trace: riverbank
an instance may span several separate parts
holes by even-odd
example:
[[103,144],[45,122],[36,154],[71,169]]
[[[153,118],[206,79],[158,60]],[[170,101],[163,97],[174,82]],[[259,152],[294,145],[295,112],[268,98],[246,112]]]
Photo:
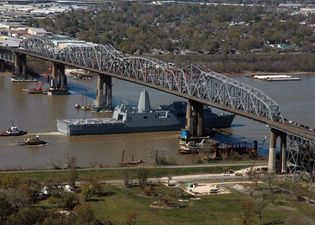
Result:
[[223,54],[201,55],[153,55],[151,56],[167,62],[171,62],[181,67],[184,67],[190,64],[198,64],[203,65],[214,71],[219,73],[244,75],[248,73],[256,72],[256,71],[272,73],[315,73],[315,54],[309,53],[298,53],[300,54],[286,53],[282,54],[276,53],[249,53],[247,54],[241,54],[229,55]]
[[240,162],[217,163],[202,165],[175,166],[155,167],[151,166],[147,167],[126,167],[94,168],[71,169],[55,170],[38,170],[16,171],[0,171],[0,178],[6,176],[13,176],[17,178],[24,179],[30,179],[35,180],[41,182],[46,182],[50,180],[53,180],[57,182],[67,182],[70,176],[75,172],[78,176],[78,180],[82,181],[87,180],[93,177],[98,180],[110,180],[123,179],[127,175],[130,177],[136,177],[139,172],[144,170],[148,173],[148,177],[163,177],[183,175],[208,174],[213,173],[224,173],[230,169],[233,170],[237,170],[251,166],[261,165],[265,165],[268,163],[265,161],[246,161]]

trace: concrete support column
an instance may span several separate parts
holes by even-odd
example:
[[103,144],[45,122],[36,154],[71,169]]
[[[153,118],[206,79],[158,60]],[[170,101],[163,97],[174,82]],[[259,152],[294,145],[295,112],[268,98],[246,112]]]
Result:
[[107,97],[107,105],[110,110],[113,106],[112,105],[112,77],[110,77],[110,82],[107,86],[108,90],[107,91],[108,96]]
[[268,165],[268,172],[276,172],[276,145],[277,135],[275,130],[273,129],[271,129],[270,136],[269,152]]
[[98,75],[97,78],[97,85],[96,102],[96,106],[100,108],[103,108],[104,100],[104,91],[103,86],[104,88],[104,82],[101,75]]
[[27,72],[26,69],[26,55],[24,54],[20,54],[16,53],[14,63],[14,75],[21,76],[25,76]]
[[59,81],[60,87],[61,88],[67,88],[67,83],[65,77],[66,77],[65,72],[65,65],[63,64],[58,64]]
[[0,72],[4,72],[5,70],[5,61],[4,60],[0,60]]
[[20,75],[20,59],[18,54],[16,54],[14,60],[14,75],[18,75],[16,76]]
[[197,105],[196,103],[196,108],[197,124],[197,136],[200,137],[204,135],[204,131],[203,127],[204,129],[203,122],[203,105],[202,103],[198,103]]
[[20,61],[20,65],[21,63],[20,67],[21,65],[21,75],[23,76],[27,75],[26,59],[26,55],[23,54],[19,56],[21,57]]
[[186,108],[186,122],[185,129],[189,131],[191,134],[192,130],[192,123],[191,125],[192,121],[191,122],[192,118],[192,104],[190,100],[188,100]]
[[287,136],[286,134],[282,134],[281,137],[281,173],[286,173],[286,160],[287,144]]
[[105,90],[105,96],[106,100],[105,105],[107,109],[111,109],[112,107],[112,77],[107,75],[104,77],[105,87],[106,85]]
[[57,86],[58,83],[57,80],[58,76],[58,72],[57,67],[55,63],[52,64],[52,69],[50,83],[50,87],[53,88],[57,88],[58,84]]
[[51,87],[56,88],[67,88],[67,79],[65,77],[65,64],[53,63],[52,68],[52,76]]

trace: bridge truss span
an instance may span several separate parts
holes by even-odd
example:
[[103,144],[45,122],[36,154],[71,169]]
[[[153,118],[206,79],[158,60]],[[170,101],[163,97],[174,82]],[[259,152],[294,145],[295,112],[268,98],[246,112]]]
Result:
[[94,71],[114,76],[118,78],[136,82],[164,91],[175,94],[182,97],[205,103],[211,106],[217,107],[237,114],[265,122],[270,121],[278,122],[282,120],[278,104],[263,93],[257,89],[220,74],[214,72],[205,67],[198,65],[190,65],[184,68],[180,68],[173,65],[154,58],[127,55],[115,49],[110,45],[103,45],[88,43],[84,45],[80,44],[69,44],[62,47],[55,45],[51,39],[43,37],[32,37],[21,42],[20,47],[22,51],[40,56],[66,64],[80,67],[89,68]]

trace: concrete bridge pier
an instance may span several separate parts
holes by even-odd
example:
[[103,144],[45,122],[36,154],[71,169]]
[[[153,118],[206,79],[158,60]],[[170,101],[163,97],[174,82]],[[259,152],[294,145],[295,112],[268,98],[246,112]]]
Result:
[[97,82],[96,99],[96,107],[101,108],[105,107],[104,106],[104,81],[102,76],[100,75],[98,75],[97,78]]
[[6,65],[4,60],[0,60],[0,72],[4,72],[6,68]]
[[274,129],[271,129],[270,136],[269,150],[268,165],[268,172],[276,172],[276,145],[277,135]]
[[105,91],[105,102],[104,104],[106,109],[112,109],[112,77],[107,75],[104,77]]
[[112,109],[112,77],[107,75],[98,75],[97,80],[97,88],[96,103],[96,107],[104,109]]
[[192,105],[190,100],[188,100],[186,108],[186,122],[185,129],[189,131],[191,133],[192,133],[192,129],[193,131],[192,126]]
[[203,122],[203,109],[204,107],[202,103],[197,103],[199,104],[195,104],[196,115],[197,121],[197,135],[198,137],[202,137],[204,135]]
[[27,72],[26,63],[26,56],[27,55],[23,54],[16,53],[14,61],[14,75],[19,76],[25,76]]
[[281,173],[285,174],[287,170],[287,166],[286,162],[287,156],[286,157],[287,153],[287,134],[283,133],[282,132],[281,139],[281,153],[280,157],[281,161]]
[[286,134],[287,133],[284,133],[275,129],[271,128],[270,137],[269,149],[268,166],[268,172],[276,172],[276,152],[277,142],[277,138],[280,137],[281,148],[280,153],[280,162],[281,160],[280,167],[280,171],[281,173],[285,173],[286,171],[286,156],[287,146],[286,141],[287,143]]
[[186,124],[185,128],[190,131],[191,135],[193,136],[197,136],[199,137],[204,135],[203,122],[203,104],[201,103],[189,100],[187,104],[186,113]]
[[65,95],[69,94],[69,89],[67,85],[67,78],[65,74],[65,65],[63,64],[57,63],[53,63],[52,66],[52,72],[50,80],[50,87],[48,91],[48,94],[51,95]]

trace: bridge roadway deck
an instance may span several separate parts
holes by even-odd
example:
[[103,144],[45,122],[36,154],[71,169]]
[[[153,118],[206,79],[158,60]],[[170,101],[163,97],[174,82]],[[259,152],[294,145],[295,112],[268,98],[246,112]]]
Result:
[[275,122],[271,121],[268,123],[269,127],[270,127],[288,134],[291,134],[297,137],[299,137],[305,140],[307,140],[315,143],[315,132],[314,130],[310,130],[307,128],[303,127],[287,122]]
[[209,101],[205,99],[201,99],[190,95],[178,92],[177,91],[155,85],[139,80],[134,79],[116,74],[106,72],[96,69],[87,67],[80,65],[67,62],[56,59],[48,58],[44,56],[37,55],[24,50],[15,48],[15,49],[3,47],[0,47],[0,49],[10,50],[11,51],[28,55],[37,58],[56,63],[58,63],[73,67],[82,69],[100,74],[107,75],[111,76],[118,79],[127,81],[142,85],[174,95],[187,99],[202,103],[218,109],[232,113],[250,119],[254,120],[261,123],[266,124],[270,127],[283,132],[297,136],[310,141],[315,142],[315,131],[312,131],[303,127],[298,126],[291,124],[287,122],[278,122],[272,121],[266,118],[256,116],[252,114],[247,113],[237,110],[233,110],[232,108],[228,107],[215,103]]

